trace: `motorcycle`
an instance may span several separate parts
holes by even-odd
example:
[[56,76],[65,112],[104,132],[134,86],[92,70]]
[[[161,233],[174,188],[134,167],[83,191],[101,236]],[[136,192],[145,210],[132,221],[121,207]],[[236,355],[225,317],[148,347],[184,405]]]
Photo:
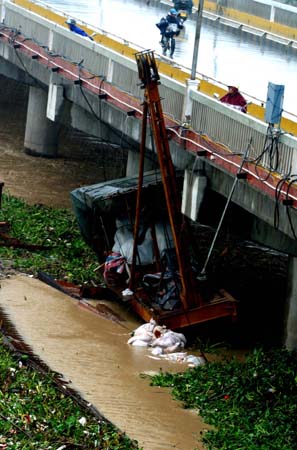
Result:
[[187,20],[188,16],[188,12],[185,10],[179,10],[177,16],[181,21],[183,23]]

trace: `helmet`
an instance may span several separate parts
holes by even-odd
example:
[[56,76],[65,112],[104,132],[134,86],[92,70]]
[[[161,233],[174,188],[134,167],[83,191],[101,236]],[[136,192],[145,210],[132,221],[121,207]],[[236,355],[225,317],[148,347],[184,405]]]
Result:
[[65,23],[69,25],[72,24],[76,24],[76,23],[75,19],[67,19]]
[[177,12],[175,8],[171,8],[169,12],[171,15],[177,15]]

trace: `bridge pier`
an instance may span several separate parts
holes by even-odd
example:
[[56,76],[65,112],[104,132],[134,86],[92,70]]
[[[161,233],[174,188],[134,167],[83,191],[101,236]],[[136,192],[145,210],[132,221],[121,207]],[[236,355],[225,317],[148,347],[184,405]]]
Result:
[[41,156],[51,158],[57,157],[58,134],[59,124],[48,119],[46,114],[47,108],[48,96],[47,92],[40,88],[31,86],[29,92],[25,133],[24,146],[25,152],[33,156]]
[[287,295],[286,304],[285,325],[285,329],[284,344],[288,350],[292,350],[297,348],[297,329],[296,325],[297,321],[297,257],[290,256],[289,259],[288,275],[287,280]]
[[207,184],[207,178],[203,169],[204,168],[195,171],[185,170],[183,189],[182,198],[182,213],[194,221],[197,221],[199,212],[204,196]]
[[0,0],[0,19],[1,23],[3,23],[5,16],[5,0]]
[[[134,151],[130,150],[129,149],[128,154],[126,169],[126,177],[134,176],[138,174],[139,172],[139,164],[140,154]],[[145,158],[144,165],[144,171],[149,171],[155,169],[156,165],[155,162]]]

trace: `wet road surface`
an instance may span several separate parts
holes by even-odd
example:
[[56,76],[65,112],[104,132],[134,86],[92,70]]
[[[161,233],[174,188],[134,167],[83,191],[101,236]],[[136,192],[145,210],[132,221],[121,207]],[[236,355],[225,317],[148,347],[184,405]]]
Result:
[[[266,102],[268,82],[285,85],[284,102],[284,110],[297,115],[297,110],[295,98],[295,83],[297,67],[296,50],[293,54],[284,46],[277,46],[273,41],[266,41],[261,46],[252,36],[249,40],[244,34],[238,33],[231,29],[223,29],[216,24],[208,24],[204,21],[202,25],[197,66],[197,72],[226,84],[232,83],[239,86],[240,90],[244,93]],[[155,24],[168,12],[170,7],[157,1],[139,0],[47,0],[43,3],[49,6],[93,26],[107,31],[121,37],[146,49],[152,49],[161,54],[160,39],[160,34]],[[185,31],[178,37],[174,59],[179,64],[191,69],[195,36],[196,19],[192,17],[185,22]]]

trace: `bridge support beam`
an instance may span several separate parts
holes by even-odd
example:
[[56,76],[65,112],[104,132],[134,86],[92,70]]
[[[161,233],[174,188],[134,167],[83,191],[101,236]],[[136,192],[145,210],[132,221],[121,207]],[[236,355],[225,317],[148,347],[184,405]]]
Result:
[[284,344],[288,350],[292,350],[297,348],[297,290],[297,257],[289,256],[289,263],[287,285],[288,286],[287,295],[286,309],[285,322],[285,329]]
[[207,183],[207,179],[204,170],[194,171],[185,170],[182,199],[182,213],[195,222],[198,218],[199,211],[203,199]]
[[51,158],[57,157],[58,131],[59,125],[51,120],[47,119],[46,113],[47,109],[47,103],[48,97],[47,92],[40,88],[30,86],[26,124],[24,146],[25,152],[34,156],[41,156]]
[[[130,150],[129,149],[128,154],[126,169],[126,177],[134,176],[138,174],[139,172],[139,162],[140,154],[134,151]],[[144,164],[144,171],[148,171],[152,170],[157,166],[154,162],[147,159],[145,159]]]

